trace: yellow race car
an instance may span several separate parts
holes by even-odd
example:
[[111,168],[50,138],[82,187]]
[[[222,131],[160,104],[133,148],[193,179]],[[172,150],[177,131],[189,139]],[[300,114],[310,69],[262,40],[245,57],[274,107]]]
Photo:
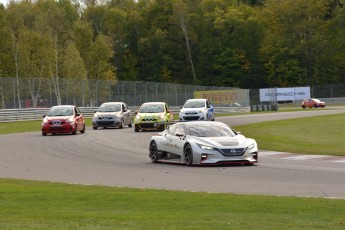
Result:
[[146,130],[163,130],[166,128],[166,124],[158,124],[161,123],[168,122],[172,122],[174,119],[173,115],[166,102],[148,102],[147,103],[143,103],[140,108],[140,109],[135,112],[136,115],[134,121],[134,131],[137,132],[141,130],[143,131]]

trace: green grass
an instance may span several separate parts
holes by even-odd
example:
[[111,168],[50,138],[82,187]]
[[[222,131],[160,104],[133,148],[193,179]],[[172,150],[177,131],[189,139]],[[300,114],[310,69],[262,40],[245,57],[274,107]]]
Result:
[[248,125],[236,126],[235,130],[241,131],[241,133],[248,137],[254,138],[258,143],[259,149],[296,153],[330,155],[345,156],[345,149],[342,143],[345,136],[345,118],[344,114],[337,114],[335,115],[330,115],[293,119],[265,122]]
[[30,132],[36,131],[40,130],[42,121],[21,121],[19,122],[0,122],[0,134],[9,134],[13,133]]
[[344,229],[345,221],[345,200],[337,200],[321,198],[307,198],[283,197],[213,193],[186,192],[159,190],[119,188],[96,186],[71,185],[58,183],[40,182],[6,179],[0,179],[0,229],[113,229]]

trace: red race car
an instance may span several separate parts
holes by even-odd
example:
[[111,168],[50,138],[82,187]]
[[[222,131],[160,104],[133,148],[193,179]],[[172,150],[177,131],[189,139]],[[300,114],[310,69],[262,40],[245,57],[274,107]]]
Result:
[[309,99],[305,99],[302,101],[302,105],[301,105],[303,109],[308,108],[317,108],[319,107],[324,108],[326,106],[325,102],[318,100],[320,99],[311,98]]
[[42,127],[42,135],[45,136],[49,133],[55,134],[58,133],[71,133],[75,135],[79,130],[83,134],[85,131],[85,121],[83,116],[77,106],[69,105],[62,105],[58,106],[54,106],[49,110],[48,114],[43,116]]

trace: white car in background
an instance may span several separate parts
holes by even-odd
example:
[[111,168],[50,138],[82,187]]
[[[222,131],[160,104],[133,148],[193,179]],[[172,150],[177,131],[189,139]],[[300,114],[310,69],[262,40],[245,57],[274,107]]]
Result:
[[179,113],[179,120],[182,121],[202,121],[200,120],[209,121],[214,121],[215,119],[215,113],[214,108],[208,100],[209,99],[190,99],[185,102]]
[[97,129],[98,127],[109,128],[107,127],[112,127],[123,128],[123,126],[133,127],[132,126],[132,116],[127,104],[123,102],[106,102],[101,105],[97,111],[95,111],[93,118],[93,129]]

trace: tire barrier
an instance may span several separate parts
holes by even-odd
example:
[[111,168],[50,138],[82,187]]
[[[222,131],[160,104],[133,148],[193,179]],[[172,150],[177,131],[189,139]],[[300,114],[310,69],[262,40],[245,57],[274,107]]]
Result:
[[279,109],[279,105],[277,104],[271,104],[273,105],[269,104],[269,105],[262,104],[260,105],[252,105],[250,106],[251,110],[251,112],[255,112],[270,111],[278,111]]

